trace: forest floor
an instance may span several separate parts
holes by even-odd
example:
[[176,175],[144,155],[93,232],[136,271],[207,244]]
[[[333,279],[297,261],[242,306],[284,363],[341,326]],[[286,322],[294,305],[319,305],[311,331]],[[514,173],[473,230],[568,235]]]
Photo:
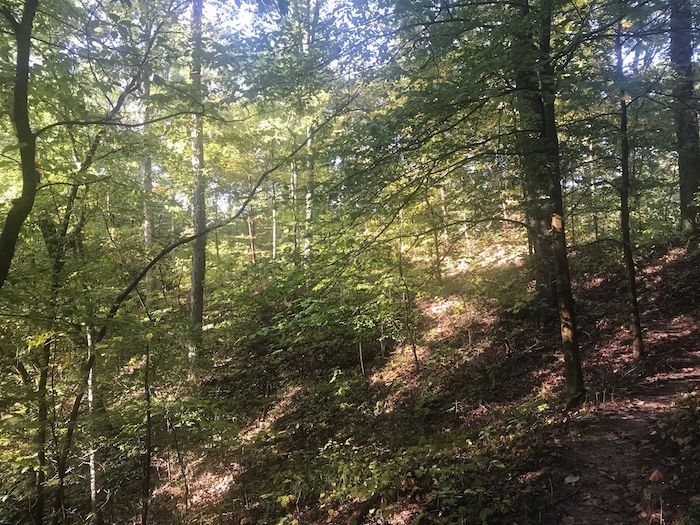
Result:
[[647,358],[637,364],[629,359],[624,337],[608,337],[604,344],[595,349],[595,359],[590,359],[592,340],[588,342],[588,373],[609,376],[599,379],[585,406],[571,417],[565,431],[556,436],[556,442],[548,451],[548,459],[564,478],[569,491],[553,502],[549,518],[553,522],[571,525],[577,524],[700,523],[697,507],[700,502],[700,471],[696,448],[699,440],[698,405],[700,398],[700,328],[697,257],[690,257],[677,247],[661,255],[652,253],[640,266],[640,279],[644,282],[643,321]]
[[[465,272],[456,265],[437,292],[421,301],[424,334],[417,348],[420,370],[416,370],[411,348],[397,348],[385,355],[368,348],[365,374],[361,374],[355,356],[298,362],[285,355],[283,366],[268,371],[264,360],[235,360],[207,387],[223,414],[234,414],[231,425],[200,444],[199,452],[188,457],[190,508],[183,508],[183,483],[167,451],[168,473],[155,493],[155,523],[396,525],[461,524],[700,524],[700,253],[681,245],[646,246],[638,253],[640,294],[647,358],[634,362],[628,347],[627,314],[624,273],[615,252],[592,247],[573,253],[572,260],[588,396],[582,408],[566,413],[561,402],[562,365],[557,326],[537,327],[523,298],[527,298],[527,268],[519,257],[496,252]],[[240,387],[254,382],[263,385],[254,391]]]

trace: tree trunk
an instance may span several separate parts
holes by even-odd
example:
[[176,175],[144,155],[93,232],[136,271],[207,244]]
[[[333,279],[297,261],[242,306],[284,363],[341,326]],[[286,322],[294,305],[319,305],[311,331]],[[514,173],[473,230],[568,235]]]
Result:
[[42,346],[42,356],[40,366],[39,384],[37,389],[38,405],[37,428],[36,440],[38,469],[35,472],[35,500],[33,505],[32,518],[34,525],[42,525],[43,521],[45,504],[45,489],[47,462],[46,461],[46,445],[48,418],[47,385],[50,365],[51,348],[52,340],[48,339]]
[[299,234],[300,230],[299,221],[298,205],[299,201],[298,192],[298,171],[296,161],[292,159],[291,166],[291,195],[292,207],[293,223],[292,228],[293,232],[294,252],[294,259],[295,263],[299,261],[300,253],[300,247]]
[[552,230],[552,249],[555,260],[557,300],[559,309],[560,331],[565,362],[565,373],[567,396],[567,407],[571,408],[581,403],[585,396],[585,392],[579,347],[574,301],[572,292],[565,234],[563,196],[562,198],[560,156],[555,111],[555,101],[556,93],[553,63],[549,60],[552,16],[551,0],[543,0],[541,8],[540,39],[540,50],[542,57],[541,89],[543,106],[544,137],[546,146],[546,166],[549,172],[550,186],[550,196],[552,204],[551,226]]
[[[214,233],[214,239],[216,259],[219,263],[221,259],[220,247],[219,230],[215,228]],[[214,222],[218,223],[220,219],[219,213],[218,198],[218,194],[214,194],[213,204]]]
[[669,0],[670,7],[671,37],[670,54],[674,73],[673,90],[675,127],[676,131],[680,188],[680,200],[681,228],[685,231],[697,231],[700,227],[699,208],[694,200],[700,190],[700,151],[698,121],[694,98],[694,83],[692,61],[693,50],[692,33],[693,14],[690,0]]
[[[630,174],[629,157],[630,153],[628,131],[628,107],[625,97],[624,89],[620,90],[620,113],[619,118],[620,134],[621,177],[620,182],[621,224],[622,240],[628,285],[628,292],[631,310],[630,331],[632,342],[632,352],[634,358],[639,358],[643,352],[643,343],[640,317],[637,298],[636,275],[630,232],[629,196],[630,188]],[[616,68],[619,83],[624,83],[624,69],[622,47],[622,22],[618,22],[615,44],[617,61]]]
[[7,215],[0,237],[0,290],[5,283],[12,261],[21,229],[33,207],[40,175],[36,165],[36,138],[30,126],[28,99],[31,43],[31,37],[38,0],[26,0],[23,7],[22,18],[18,22],[13,16],[7,4],[2,6],[0,12],[7,20],[15,36],[16,48],[16,61],[11,116],[20,153],[22,177],[22,191],[20,196],[14,200]]
[[442,237],[443,248],[446,252],[449,248],[449,238],[448,223],[449,219],[448,212],[447,200],[446,191],[444,185],[440,185],[439,190],[441,206],[441,215]]
[[274,180],[271,184],[272,212],[272,259],[276,259],[277,253],[277,209],[276,186]]
[[[151,202],[153,190],[152,167],[152,158],[150,152],[150,144],[146,143],[143,161],[143,181],[144,201],[143,206],[144,220],[143,224],[144,244],[145,254],[150,255],[153,248],[154,240],[154,217]],[[147,124],[150,118],[150,72],[146,70],[143,85],[144,110],[143,114],[144,122],[143,133],[145,141],[148,141],[149,124]],[[145,287],[146,293],[149,294],[154,290],[154,282],[152,277],[146,278]]]
[[[249,244],[251,255],[251,259],[253,264],[257,264],[256,241],[256,231],[255,218],[249,214],[247,218],[248,234],[249,240]],[[249,209],[249,213],[253,211]]]
[[[206,258],[206,235],[201,235],[195,239],[193,244],[190,307],[190,320],[191,334],[189,352],[190,361],[195,361],[199,353],[202,339],[202,332],[204,289]],[[206,229],[206,211],[204,163],[203,122],[202,116],[198,114],[192,117],[191,138],[191,147],[192,155],[191,160],[194,183],[193,202],[193,222],[195,234],[199,234]],[[202,60],[202,18],[203,0],[193,0],[192,7],[192,55],[191,76],[196,102],[202,103],[203,93],[201,76]]]
[[148,342],[146,345],[146,356],[144,370],[144,393],[146,404],[146,414],[143,465],[142,497],[141,512],[141,525],[147,525],[148,521],[148,513],[150,497],[152,450],[152,432],[151,409],[150,372],[150,348]]
[[95,398],[95,362],[96,354],[93,327],[87,326],[87,336],[88,360],[91,364],[88,371],[87,388],[87,394],[88,410],[90,421],[90,443],[88,453],[88,457],[90,480],[90,496],[92,520],[92,525],[101,525],[102,523],[98,498],[97,461],[95,443],[97,437],[96,426],[96,418],[94,396]]
[[[89,374],[93,368],[96,357],[95,352],[89,356],[83,367],[84,377],[80,379],[82,380],[72,406],[66,426],[66,432],[56,463],[56,468],[58,483],[52,514],[53,514],[53,524],[58,525],[60,521],[65,522],[67,517],[65,502],[65,480],[67,473],[67,468],[68,460],[79,416],[81,404],[87,390]],[[94,339],[94,345],[98,344],[102,337],[101,332]]]
[[[552,318],[556,303],[556,282],[553,270],[552,244],[549,233],[552,211],[549,196],[549,173],[546,166],[546,144],[544,138],[544,110],[538,83],[538,53],[534,43],[535,28],[520,23],[513,42],[513,60],[516,65],[516,96],[515,100],[519,119],[519,130],[517,141],[527,198],[526,207],[529,233],[535,258],[536,298],[538,305],[538,317],[542,320]],[[524,19],[530,18],[530,9],[527,0],[520,0],[519,14]]]
[[307,174],[305,206],[304,252],[304,259],[308,260],[312,257],[313,243],[314,202],[315,186],[315,169],[312,145],[313,140],[311,127],[307,127],[307,152],[306,167]]

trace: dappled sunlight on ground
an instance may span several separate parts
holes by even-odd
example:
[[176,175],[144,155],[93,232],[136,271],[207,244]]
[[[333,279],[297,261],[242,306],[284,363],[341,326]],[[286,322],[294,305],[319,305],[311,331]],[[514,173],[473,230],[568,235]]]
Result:
[[287,388],[283,393],[280,398],[270,410],[263,414],[261,418],[256,421],[251,425],[240,432],[239,436],[242,441],[250,441],[260,434],[269,430],[272,425],[282,417],[287,414],[291,407],[295,396],[301,391],[301,387],[295,385]]
[[240,464],[233,464],[229,466],[230,472],[225,474],[210,472],[203,473],[197,476],[193,482],[192,489],[192,504],[196,506],[207,506],[215,504],[219,502],[231,488],[240,472]]

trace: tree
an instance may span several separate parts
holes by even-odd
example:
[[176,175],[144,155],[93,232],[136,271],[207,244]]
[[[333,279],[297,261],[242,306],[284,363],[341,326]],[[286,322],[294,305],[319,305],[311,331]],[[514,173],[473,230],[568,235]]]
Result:
[[[203,119],[199,113],[192,116],[191,139],[191,157],[194,186],[192,202],[194,234],[198,235],[193,244],[192,259],[190,307],[191,340],[188,357],[192,360],[197,359],[202,340],[202,325],[204,302],[204,290],[206,259],[206,235],[204,231],[206,227],[206,181],[204,169],[204,152]],[[193,97],[197,104],[203,104],[202,67],[202,16],[203,0],[193,0],[191,21],[192,27],[192,37],[191,74]]]
[[[637,295],[636,274],[630,230],[629,194],[630,190],[630,170],[629,163],[630,153],[628,131],[628,96],[622,86],[620,92],[619,131],[620,153],[620,197],[621,211],[620,216],[623,248],[625,265],[627,276],[627,286],[631,311],[630,332],[632,340],[632,353],[635,358],[639,358],[643,353],[643,343],[641,325]],[[622,21],[618,21],[615,39],[617,81],[623,86],[625,78],[623,56],[622,27]]]
[[545,136],[544,108],[538,80],[538,50],[535,44],[537,21],[530,9],[528,0],[522,0],[519,5],[518,13],[519,19],[514,28],[513,49],[513,62],[516,68],[515,77],[515,86],[519,127],[518,144],[526,198],[526,209],[529,228],[528,232],[535,256],[536,298],[538,315],[543,320],[550,318],[555,306],[557,296],[552,243],[549,233],[552,213],[550,197],[550,171],[545,160],[547,147]]
[[693,49],[692,26],[693,16],[691,0],[669,0],[670,14],[670,55],[674,74],[672,82],[672,93],[674,101],[674,120],[676,132],[678,163],[678,172],[680,184],[680,202],[681,228],[686,231],[696,231],[699,223],[698,215],[697,194],[700,189],[700,148],[697,112],[695,105],[693,65],[692,61]]
[[17,20],[8,5],[3,5],[0,9],[15,39],[16,49],[16,62],[14,78],[12,108],[10,113],[21,158],[22,188],[20,196],[13,203],[8,213],[0,235],[0,290],[2,288],[8,275],[22,226],[32,210],[36,196],[37,187],[40,178],[36,154],[36,135],[32,130],[29,118],[29,85],[31,42],[34,19],[38,6],[38,0],[26,0],[23,4],[21,19]]
[[551,225],[552,229],[552,249],[554,256],[557,280],[557,292],[560,326],[560,332],[565,362],[565,374],[567,390],[567,407],[573,407],[581,403],[585,396],[585,392],[579,347],[574,298],[572,293],[564,221],[564,210],[561,183],[561,169],[559,145],[555,112],[556,82],[551,54],[552,0],[542,0],[540,26],[540,50],[542,54],[542,70],[541,81],[545,145],[547,154],[546,162],[550,179],[550,197],[552,201]]

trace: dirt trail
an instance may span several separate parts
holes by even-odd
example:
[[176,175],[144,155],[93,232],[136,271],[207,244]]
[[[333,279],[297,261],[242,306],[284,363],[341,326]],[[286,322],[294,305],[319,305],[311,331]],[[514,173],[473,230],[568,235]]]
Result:
[[[575,430],[562,440],[560,451],[564,466],[571,471],[565,476],[566,494],[555,506],[559,523],[563,525],[634,524],[676,524],[681,512],[678,507],[687,508],[688,499],[667,486],[672,474],[665,463],[658,432],[658,422],[674,402],[690,392],[698,392],[700,388],[700,340],[695,327],[686,325],[683,338],[674,341],[678,346],[662,362],[662,370],[647,376],[622,394],[618,394],[593,408],[574,425]],[[689,488],[700,493],[700,487]]]

